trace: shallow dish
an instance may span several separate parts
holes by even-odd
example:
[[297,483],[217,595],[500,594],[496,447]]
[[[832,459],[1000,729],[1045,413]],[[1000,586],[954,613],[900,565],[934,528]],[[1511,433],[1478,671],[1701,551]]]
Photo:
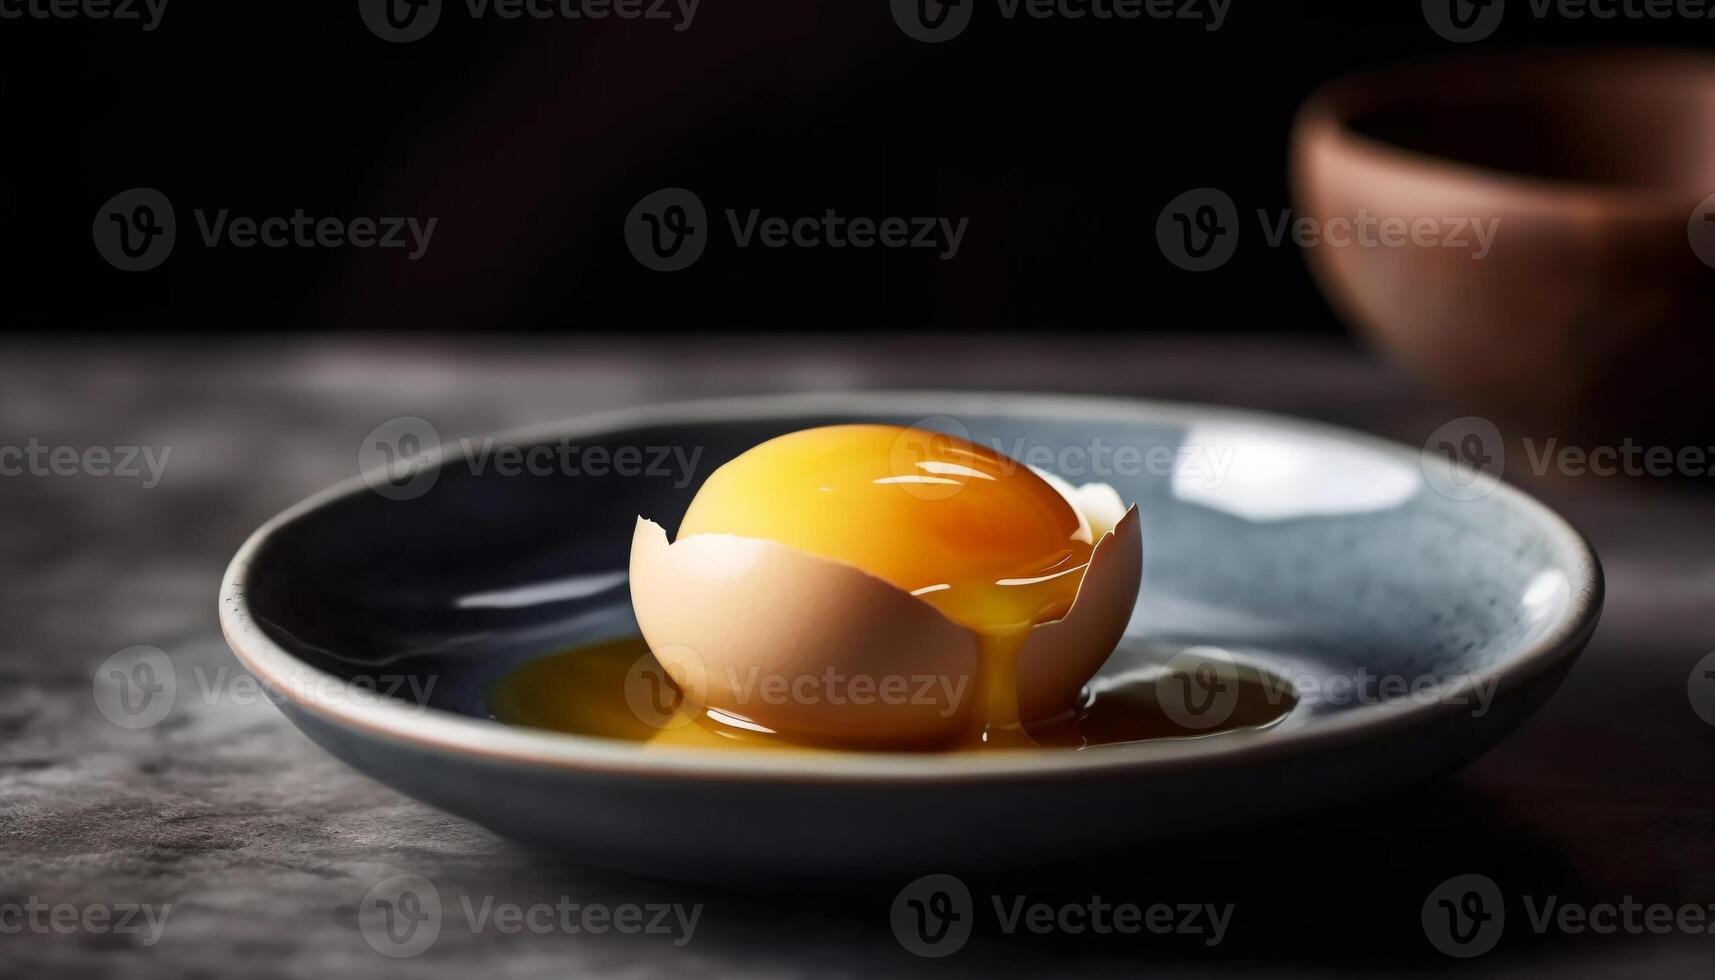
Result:
[[[1475,485],[1438,456],[1318,424],[1214,408],[1060,396],[886,393],[724,400],[623,411],[507,434],[486,443],[486,465],[449,453],[400,492],[375,493],[373,472],[311,498],[261,527],[230,564],[219,603],[228,642],[298,727],[329,751],[381,782],[515,839],[580,861],[669,877],[862,875],[1049,861],[1282,814],[1457,768],[1509,733],[1550,694],[1596,626],[1603,592],[1599,564],[1583,539],[1554,513],[1507,485]],[[1107,481],[1141,507],[1145,582],[1124,643],[1104,673],[1169,670],[1183,650],[1218,648],[1241,670],[1264,670],[1290,683],[1299,701],[1284,720],[1266,729],[1085,749],[932,754],[740,752],[668,749],[506,726],[490,718],[487,691],[517,664],[633,631],[623,574],[637,514],[675,526],[700,482],[716,465],[774,434],[857,419],[949,429],[1077,481]],[[644,462],[675,446],[696,467],[598,475],[558,463],[530,475],[494,466],[496,446],[638,449]]]

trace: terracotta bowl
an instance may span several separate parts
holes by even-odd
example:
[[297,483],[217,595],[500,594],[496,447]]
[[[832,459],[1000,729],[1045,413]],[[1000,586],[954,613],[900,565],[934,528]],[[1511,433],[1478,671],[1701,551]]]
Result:
[[[1625,436],[1715,431],[1715,388],[1707,374],[1715,348],[1715,224],[1708,221],[1715,193],[1715,61],[1685,53],[1632,51],[1516,55],[1393,69],[1334,82],[1315,94],[1300,111],[1293,138],[1293,184],[1297,212],[1327,230],[1332,219],[1395,219],[1393,238],[1337,247],[1325,241],[1304,248],[1313,273],[1339,312],[1424,378],[1461,401],[1465,408],[1529,430]],[[1494,234],[1485,254],[1471,224],[1457,245],[1460,222],[1480,222]],[[1401,243],[1399,229],[1421,229]]]

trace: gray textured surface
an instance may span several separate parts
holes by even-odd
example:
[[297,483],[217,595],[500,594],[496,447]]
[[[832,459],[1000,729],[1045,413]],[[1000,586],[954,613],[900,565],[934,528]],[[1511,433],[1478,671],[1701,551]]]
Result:
[[[111,653],[141,643],[165,649],[183,678],[238,670],[219,637],[213,598],[226,559],[254,525],[308,493],[353,474],[362,435],[392,416],[424,415],[449,438],[615,406],[696,395],[888,385],[1034,388],[1229,402],[1346,423],[1416,443],[1454,414],[1343,348],[1249,343],[1103,343],[1027,348],[975,341],[763,343],[760,354],[741,345],[660,341],[636,350],[614,344],[517,350],[380,343],[120,350],[95,345],[0,349],[0,446],[173,446],[162,484],[91,476],[0,479],[0,903],[173,903],[159,943],[90,932],[0,934],[0,975],[56,975],[813,976],[1052,973],[1211,973],[1438,972],[1454,964],[1430,950],[1416,921],[1424,895],[1453,873],[1485,872],[1512,894],[1583,902],[1715,903],[1715,731],[1691,710],[1686,679],[1715,643],[1715,492],[1702,481],[1536,478],[1521,464],[1508,473],[1581,524],[1609,571],[1609,606],[1597,638],[1567,685],[1528,729],[1450,782],[1125,866],[1066,870],[1051,878],[972,883],[973,889],[1064,900],[1237,902],[1230,938],[1212,951],[1184,938],[1007,936],[984,926],[966,949],[943,961],[918,960],[900,949],[887,924],[894,888],[806,895],[699,889],[592,872],[526,852],[354,775],[307,742],[269,705],[234,696],[182,696],[166,723],[137,733],[110,725],[95,707],[90,674]],[[1463,969],[1509,976],[1551,965],[1562,975],[1708,975],[1715,935],[1536,936],[1515,903],[1501,949]],[[459,895],[477,902],[704,903],[694,939],[680,948],[656,936],[477,933],[463,926]],[[414,960],[388,960],[369,947],[358,927],[359,904],[372,885],[399,872],[431,878],[450,909],[436,945]]]

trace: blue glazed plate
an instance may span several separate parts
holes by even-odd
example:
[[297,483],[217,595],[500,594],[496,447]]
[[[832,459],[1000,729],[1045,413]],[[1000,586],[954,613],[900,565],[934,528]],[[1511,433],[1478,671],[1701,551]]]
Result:
[[[1515,728],[1550,695],[1594,630],[1602,602],[1602,570],[1586,542],[1558,516],[1521,492],[1431,454],[1323,425],[1217,408],[1048,395],[859,393],[712,401],[621,411],[465,443],[417,467],[378,469],[307,500],[261,527],[234,557],[221,591],[221,619],[231,647],[305,734],[359,770],[414,797],[571,860],[675,878],[843,876],[1054,861],[1277,816],[1383,787],[1422,780],[1467,763]],[[1103,674],[1158,670],[1187,648],[1217,648],[1243,669],[1263,670],[1291,684],[1299,703],[1267,729],[1085,749],[936,754],[715,752],[655,747],[507,726],[489,716],[487,690],[507,670],[541,656],[633,632],[624,573],[637,514],[674,528],[700,483],[720,463],[775,434],[848,420],[918,424],[955,432],[1078,482],[1108,482],[1141,508],[1145,582],[1125,639]]]

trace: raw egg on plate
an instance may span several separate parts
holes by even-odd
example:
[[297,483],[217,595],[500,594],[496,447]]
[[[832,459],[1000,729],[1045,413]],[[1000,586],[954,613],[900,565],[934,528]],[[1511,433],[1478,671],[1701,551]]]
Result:
[[1075,713],[1084,687],[1122,639],[1142,577],[1137,514],[1107,485],[1072,486],[973,442],[929,430],[884,425],[840,425],[796,432],[767,441],[723,465],[700,487],[671,544],[662,526],[639,517],[629,563],[635,617],[652,652],[708,724],[737,733],[819,745],[1027,747],[1029,726]]

